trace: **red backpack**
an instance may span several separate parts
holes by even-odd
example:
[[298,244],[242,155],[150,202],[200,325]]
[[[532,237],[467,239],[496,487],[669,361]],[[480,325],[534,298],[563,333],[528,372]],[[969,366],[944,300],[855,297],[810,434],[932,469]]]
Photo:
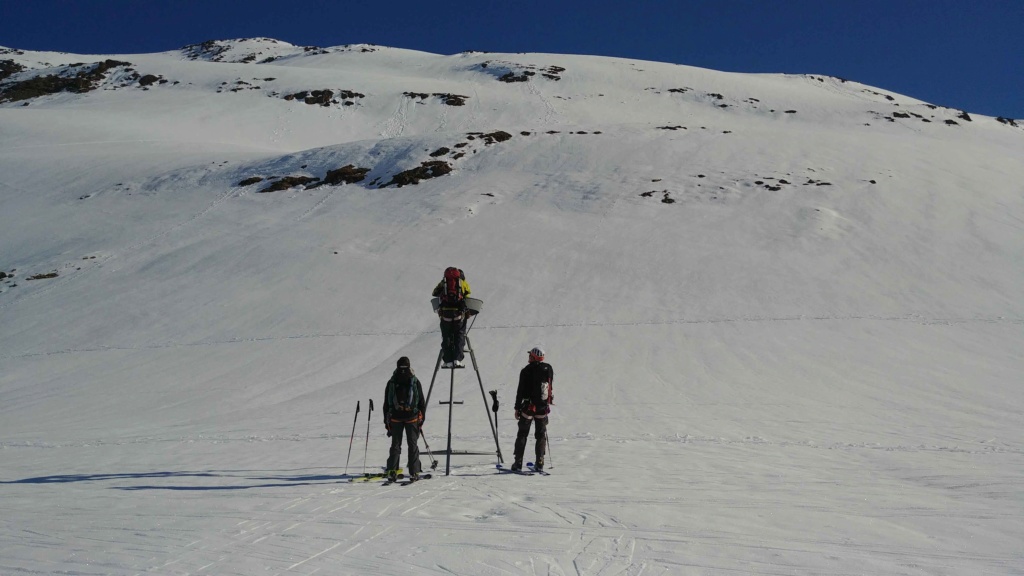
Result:
[[461,309],[465,306],[462,284],[462,273],[458,268],[450,267],[445,270],[444,277],[444,287],[439,297],[441,305],[446,308],[457,308]]

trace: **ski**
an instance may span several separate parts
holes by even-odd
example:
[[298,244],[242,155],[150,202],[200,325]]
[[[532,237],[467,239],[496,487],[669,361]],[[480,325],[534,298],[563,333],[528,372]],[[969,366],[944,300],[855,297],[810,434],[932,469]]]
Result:
[[400,483],[401,486],[407,486],[416,482],[432,478],[432,474],[427,473],[425,474],[421,474],[415,478],[410,477],[410,478]]
[[[379,473],[364,473],[362,476],[350,478],[348,482],[368,482],[386,479],[387,475],[384,471]],[[402,475],[402,469],[399,469],[397,474]]]
[[533,473],[546,476],[551,474],[545,470],[536,468],[534,463],[528,461],[527,466]]
[[515,474],[519,475],[528,476],[534,475],[534,471],[524,470],[513,470],[509,468],[505,468],[500,464],[495,466],[499,474]]

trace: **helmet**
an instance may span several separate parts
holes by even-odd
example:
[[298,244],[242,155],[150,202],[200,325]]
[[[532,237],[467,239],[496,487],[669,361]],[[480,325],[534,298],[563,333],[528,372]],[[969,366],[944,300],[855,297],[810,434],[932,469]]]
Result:
[[544,360],[545,354],[543,350],[539,347],[535,347],[528,351],[529,357],[530,362],[538,362]]
[[406,367],[407,368],[411,367],[410,361],[408,357],[402,356],[404,357],[399,358],[395,366],[398,368]]

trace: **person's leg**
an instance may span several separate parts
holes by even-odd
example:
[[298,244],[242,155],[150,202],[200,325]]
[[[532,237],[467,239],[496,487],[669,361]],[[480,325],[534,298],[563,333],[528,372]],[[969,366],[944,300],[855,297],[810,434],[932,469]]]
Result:
[[420,455],[418,445],[419,431],[417,423],[409,423],[405,425],[407,438],[408,452],[408,474],[412,476],[417,476],[421,471]]
[[536,456],[535,465],[539,468],[543,468],[546,450],[546,428],[548,421],[548,416],[540,417],[534,417],[535,425],[535,452]]
[[401,449],[403,424],[393,422],[391,425],[391,445],[386,470],[389,475],[398,469],[400,464]]
[[466,319],[464,315],[463,318],[455,322],[453,322],[455,330],[453,330],[454,334],[453,353],[454,359],[460,362],[464,361],[464,353],[466,337]]
[[523,417],[518,422],[518,431],[514,449],[514,458],[513,469],[520,469],[522,466],[522,462],[530,429],[531,421],[529,418]]
[[442,337],[442,359],[445,364],[453,362],[455,359],[454,346],[453,344],[455,327],[453,322],[441,319],[440,324],[440,329]]

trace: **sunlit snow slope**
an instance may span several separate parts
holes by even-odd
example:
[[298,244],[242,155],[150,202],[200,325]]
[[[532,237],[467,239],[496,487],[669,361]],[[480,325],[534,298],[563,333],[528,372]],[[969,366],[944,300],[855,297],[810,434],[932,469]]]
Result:
[[[1024,121],[969,114],[831,76],[734,74],[669,64],[587,56],[471,52],[447,56],[376,46],[300,47],[267,38],[211,42],[159,54],[83,55],[0,50],[0,574],[954,574],[1024,574]],[[496,474],[496,456],[455,455],[445,477],[449,372],[438,374],[424,431],[439,465],[431,480],[408,487],[349,483],[349,477],[382,467],[389,445],[378,409],[396,358],[407,355],[428,389],[441,338],[428,299],[445,266],[460,266],[485,307],[470,333],[484,391],[471,370],[456,372],[452,446],[457,450],[495,452],[484,390],[499,391],[498,434],[506,466],[512,460],[514,387],[530,346],[544,346],[556,374],[547,477]]]

